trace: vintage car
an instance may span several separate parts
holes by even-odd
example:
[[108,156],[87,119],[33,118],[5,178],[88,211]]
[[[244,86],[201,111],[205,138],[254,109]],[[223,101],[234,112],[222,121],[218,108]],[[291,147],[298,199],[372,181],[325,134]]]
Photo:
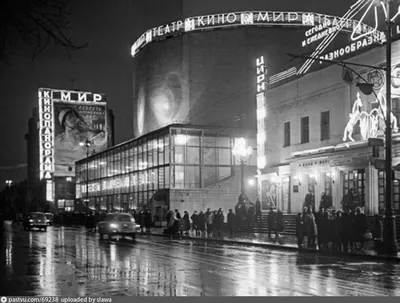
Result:
[[23,222],[23,226],[24,230],[31,230],[32,228],[36,228],[43,229],[45,232],[47,229],[47,220],[45,214],[40,212],[30,212],[25,215]]
[[47,224],[49,225],[53,225],[54,221],[54,214],[52,213],[45,213],[46,221]]
[[132,215],[125,213],[110,213],[105,216],[104,221],[98,222],[98,230],[100,234],[100,239],[103,239],[106,234],[109,238],[109,239],[113,236],[128,236],[135,240],[136,234],[137,229],[135,220]]

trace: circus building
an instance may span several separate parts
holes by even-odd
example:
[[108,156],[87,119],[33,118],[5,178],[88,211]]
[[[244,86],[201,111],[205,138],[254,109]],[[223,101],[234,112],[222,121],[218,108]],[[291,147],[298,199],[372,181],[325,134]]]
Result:
[[[234,154],[234,142],[242,142],[242,136],[253,149],[253,154],[246,159],[244,176],[246,180],[257,175],[257,163],[263,162],[269,152],[263,144],[256,144],[259,139],[265,138],[264,125],[261,120],[263,102],[256,102],[254,96],[259,89],[279,87],[281,82],[295,79],[298,72],[306,72],[321,69],[318,65],[300,70],[295,66],[288,68],[287,57],[282,54],[282,49],[303,51],[312,49],[314,41],[321,41],[332,29],[339,34],[338,40],[327,49],[333,51],[341,45],[341,33],[357,28],[357,22],[348,18],[343,21],[339,17],[311,12],[281,11],[241,11],[190,17],[148,29],[132,44],[133,94],[133,139],[76,162],[77,182],[77,198],[89,200],[89,207],[95,209],[127,211],[149,206],[158,217],[165,217],[167,209],[177,209],[190,211],[221,208],[226,212],[236,204],[241,191],[241,165]],[[381,41],[378,33],[365,43],[342,50],[350,55]],[[251,188],[246,181],[245,191],[253,202],[257,197],[257,188]],[[256,74],[256,59],[263,54],[262,74]],[[364,24],[358,31],[363,34],[371,28]]]
[[[357,64],[375,66],[374,69],[357,65],[351,67],[354,71],[349,74],[349,69],[336,65],[323,65],[322,69],[298,77],[266,90],[261,108],[264,112],[263,129],[266,139],[264,143],[266,158],[259,170],[259,189],[264,208],[273,204],[289,213],[301,212],[308,198],[312,197],[315,209],[332,206],[337,209],[343,209],[349,206],[363,208],[366,215],[381,214],[385,211],[384,188],[385,184],[384,139],[386,108],[386,86],[383,68],[386,62],[385,48],[377,46],[345,60]],[[400,136],[398,124],[400,117],[400,84],[398,77],[400,66],[400,41],[396,40],[392,45],[392,112],[391,119],[393,131],[393,167],[395,168],[393,185],[394,191],[394,212],[400,214],[400,178],[396,170],[400,162]],[[361,85],[367,81],[373,85],[373,92],[366,92]]]

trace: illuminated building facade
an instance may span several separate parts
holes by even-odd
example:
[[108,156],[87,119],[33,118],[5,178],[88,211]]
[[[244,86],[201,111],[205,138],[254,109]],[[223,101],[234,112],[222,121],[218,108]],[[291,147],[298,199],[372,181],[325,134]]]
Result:
[[[221,208],[227,213],[229,209],[235,207],[240,191],[240,163],[236,161],[232,153],[232,149],[237,138],[246,137],[249,145],[255,146],[256,140],[252,134],[241,129],[222,128],[174,124],[129,141],[122,143],[76,163],[77,181],[77,199],[86,199],[86,187],[88,183],[89,207],[94,210],[122,211],[141,210],[144,205],[153,211],[152,213],[164,219],[167,211],[177,209],[190,212],[210,209]],[[256,158],[252,157],[246,162],[245,180],[254,179],[256,172]],[[247,185],[246,191],[251,200],[255,201],[257,192],[256,186]]]
[[72,91],[55,89],[39,88],[38,93],[38,100],[39,106],[33,110],[33,115],[29,122],[29,132],[26,136],[28,152],[28,179],[32,208],[49,211],[65,210],[71,211],[76,209],[75,200],[75,162],[86,156],[87,150],[79,144],[88,139],[92,144],[89,153],[94,154],[112,146],[113,140],[113,112],[107,108],[106,98],[104,94],[100,94],[80,91]]
[[[271,87],[265,91],[264,121],[266,161],[259,166],[259,194],[263,202],[263,211],[272,203],[287,213],[296,213],[302,211],[307,193],[315,196],[315,207],[317,211],[320,206],[322,193],[325,193],[332,206],[338,209],[343,209],[342,201],[352,197],[355,206],[363,207],[366,214],[370,215],[384,212],[384,142],[385,80],[384,72],[378,69],[372,70],[364,67],[352,66],[362,77],[374,85],[374,93],[366,96],[356,84],[365,82],[360,78],[346,78],[342,66],[331,65],[275,87]],[[393,46],[392,112],[393,140],[393,166],[400,164],[400,135],[397,122],[400,118],[400,87],[398,77],[400,66],[400,41],[394,41]],[[346,61],[380,67],[385,67],[385,47],[376,47]],[[394,211],[400,213],[400,177],[395,172],[394,189]]]

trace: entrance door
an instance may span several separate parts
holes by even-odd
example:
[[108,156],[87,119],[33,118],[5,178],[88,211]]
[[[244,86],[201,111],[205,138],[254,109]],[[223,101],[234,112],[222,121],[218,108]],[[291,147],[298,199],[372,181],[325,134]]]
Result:
[[347,195],[351,189],[353,193],[354,208],[359,207],[365,207],[365,170],[360,168],[359,170],[355,170],[344,172],[343,195]]

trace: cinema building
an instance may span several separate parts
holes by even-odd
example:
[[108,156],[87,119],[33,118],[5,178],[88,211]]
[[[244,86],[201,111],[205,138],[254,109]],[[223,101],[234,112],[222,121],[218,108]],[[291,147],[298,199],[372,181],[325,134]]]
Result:
[[[76,193],[75,162],[87,156],[100,152],[113,145],[113,129],[114,121],[113,112],[107,108],[106,96],[102,94],[72,90],[41,88],[38,91],[38,107],[34,109],[28,124],[29,129],[25,137],[27,141],[27,157],[28,181],[30,201],[30,209],[44,211],[68,211],[81,210],[85,207],[75,199]],[[82,146],[86,141],[90,142],[90,147]]]
[[[343,66],[330,65],[266,90],[263,110],[265,111],[264,130],[266,134],[265,149],[267,154],[265,167],[259,170],[259,185],[261,198],[266,205],[271,202],[288,213],[296,213],[302,210],[306,195],[310,192],[315,198],[315,208],[319,208],[322,194],[325,193],[336,209],[341,209],[344,196],[352,189],[354,205],[363,207],[367,215],[383,213],[385,208],[384,189],[385,177],[383,160],[385,156],[383,146],[385,125],[379,104],[385,109],[385,99],[380,96],[386,96],[385,75],[380,69],[373,70],[357,66],[350,66],[365,79],[374,85],[375,94],[365,95],[356,84],[365,82],[353,72],[354,79],[348,78],[344,81]],[[400,134],[398,130],[398,122],[400,118],[400,83],[397,77],[392,79],[393,129],[393,167],[400,163]],[[345,60],[350,62],[380,67],[385,67],[385,47],[376,47]],[[392,43],[393,74],[397,76],[400,66],[400,40]],[[400,179],[396,173],[393,184],[394,192],[394,211],[400,214]]]
[[[150,29],[138,38],[132,47],[133,91],[133,139],[76,162],[77,178],[77,198],[88,202],[91,209],[116,210],[140,209],[144,206],[149,207],[154,213],[165,214],[167,209],[176,209],[189,211],[222,208],[226,211],[236,205],[241,186],[240,165],[232,153],[238,138],[245,138],[248,146],[253,146],[253,154],[245,162],[245,180],[257,175],[257,158],[268,157],[269,150],[262,144],[256,142],[257,137],[262,137],[256,99],[257,81],[255,58],[263,54],[266,61],[265,73],[269,84],[275,84],[284,77],[296,76],[296,68],[284,69],[288,59],[282,56],[282,46],[291,49],[300,48],[304,39],[298,32],[303,29],[310,30],[310,39],[315,28],[327,29],[327,24],[335,24],[339,18],[316,13],[294,12],[257,11],[253,12],[239,12],[193,17]],[[253,203],[260,194],[255,187],[247,186],[246,191]],[[344,34],[349,32],[356,23],[349,20],[343,29]],[[363,26],[362,30],[370,30],[369,26]],[[288,38],[283,41],[282,35]]]

